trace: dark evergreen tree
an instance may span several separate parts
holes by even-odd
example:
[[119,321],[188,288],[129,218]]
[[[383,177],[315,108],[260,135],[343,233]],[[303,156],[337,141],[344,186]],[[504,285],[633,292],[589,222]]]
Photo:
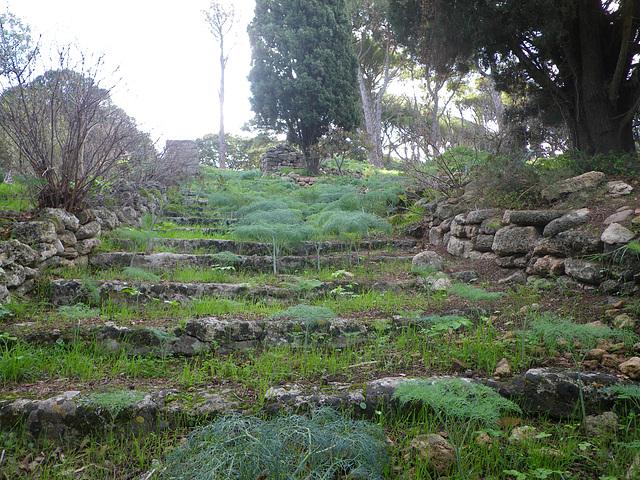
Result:
[[312,148],[332,124],[349,130],[358,124],[359,95],[357,84],[357,62],[351,41],[349,20],[343,0],[257,0],[254,18],[248,29],[253,52],[252,69],[249,76],[252,94],[251,102],[258,126],[288,133],[289,141],[298,145],[304,153],[309,173],[316,173],[319,166],[319,159]]
[[454,65],[474,60],[492,72],[500,90],[530,98],[545,115],[549,122],[558,121],[565,123],[573,147],[586,153],[635,152],[633,121],[640,107],[640,0],[528,0],[487,1],[483,0],[391,0],[389,15],[395,30],[403,43],[419,51],[420,47],[435,42],[439,45],[440,65]]

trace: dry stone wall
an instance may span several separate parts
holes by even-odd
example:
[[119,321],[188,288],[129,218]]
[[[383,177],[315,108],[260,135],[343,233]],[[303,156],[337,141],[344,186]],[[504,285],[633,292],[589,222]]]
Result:
[[[428,223],[428,240],[433,246],[444,245],[449,254],[469,259],[494,261],[499,267],[523,271],[513,278],[524,282],[529,276],[535,279],[552,276],[567,281],[577,282],[586,288],[597,288],[606,293],[632,294],[640,290],[640,254],[627,246],[638,237],[637,232],[640,225],[640,206],[633,206],[634,199],[630,198],[631,205],[623,206],[603,221],[598,219],[590,209],[513,211],[494,209],[470,209],[469,204],[462,199],[438,198],[423,205]],[[634,188],[619,181],[607,187],[613,196],[631,194]],[[588,181],[584,188],[592,188],[595,182],[603,179],[604,175],[593,175],[580,176]],[[568,184],[574,189],[577,182],[574,178],[561,188],[555,191],[554,195],[566,194]]]
[[304,169],[305,165],[304,156],[293,147],[284,144],[268,148],[263,155],[260,161],[260,170],[266,175],[280,172],[283,170]]

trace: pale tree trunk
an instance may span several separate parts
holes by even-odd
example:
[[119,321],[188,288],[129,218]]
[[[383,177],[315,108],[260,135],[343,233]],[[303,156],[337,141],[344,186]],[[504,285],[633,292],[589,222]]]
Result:
[[360,65],[358,67],[358,81],[360,90],[363,109],[365,129],[371,147],[368,153],[371,164],[377,167],[382,167],[383,163],[382,138],[382,103],[383,97],[395,72],[391,72],[391,55],[389,42],[387,42],[385,48],[385,61],[382,85],[380,87],[377,92],[371,91],[367,86],[364,78],[364,74]]
[[224,121],[224,107],[225,85],[225,68],[228,57],[225,57],[224,52],[224,36],[220,36],[220,66],[221,70],[220,77],[219,100],[220,117],[219,136],[219,168],[223,169],[226,168],[226,147]]

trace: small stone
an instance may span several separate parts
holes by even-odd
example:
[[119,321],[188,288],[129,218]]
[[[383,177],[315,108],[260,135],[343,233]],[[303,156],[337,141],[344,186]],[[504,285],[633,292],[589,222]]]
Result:
[[529,442],[533,440],[537,434],[537,430],[533,427],[529,426],[523,426],[521,427],[515,427],[512,431],[510,436],[508,439],[509,443],[516,443]]
[[602,234],[600,238],[604,243],[611,244],[622,244],[630,242],[636,235],[631,231],[618,223],[611,223],[605,230]]
[[636,454],[634,458],[634,460],[632,464],[629,468],[626,474],[625,478],[630,480],[640,478],[640,454]]
[[629,185],[624,182],[617,180],[607,182],[607,193],[611,195],[617,196],[628,195],[633,192],[633,186]]
[[439,473],[444,473],[448,471],[454,466],[455,460],[455,453],[453,448],[441,435],[435,434],[428,434],[426,435],[420,435],[413,439],[410,444],[410,452],[415,455],[419,455],[426,463],[428,469],[433,470]]
[[618,428],[618,416],[612,412],[606,412],[601,415],[594,415],[588,416],[585,420],[584,427],[585,433],[587,437],[600,439],[614,437]]
[[597,348],[596,348],[589,350],[585,355],[585,360],[593,360],[600,361],[606,353],[606,350]]
[[604,220],[604,225],[609,225],[613,223],[620,223],[626,221],[633,214],[632,210],[625,210],[611,215]]
[[627,314],[618,314],[614,319],[614,325],[618,328],[623,328],[634,329],[636,321],[631,317]]
[[476,437],[475,439],[476,443],[482,446],[486,446],[487,448],[491,449],[496,442],[495,438],[492,438],[488,433],[484,432],[480,432]]
[[502,358],[498,363],[494,372],[494,377],[500,378],[504,377],[512,375],[511,374],[510,367],[509,363],[506,358]]
[[622,360],[619,356],[611,354],[604,354],[601,361],[602,366],[607,367],[605,368],[617,369],[622,362]]
[[640,380],[640,357],[632,357],[618,366],[619,370],[633,380]]

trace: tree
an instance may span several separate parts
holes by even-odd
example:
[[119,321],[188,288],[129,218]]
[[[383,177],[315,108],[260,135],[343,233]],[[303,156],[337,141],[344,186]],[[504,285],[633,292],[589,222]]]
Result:
[[83,202],[99,181],[104,182],[121,175],[127,170],[127,163],[133,149],[139,145],[141,134],[133,120],[111,102],[109,88],[102,88],[96,78],[101,66],[101,59],[97,60],[93,66],[89,67],[87,58],[82,56],[76,71],[69,66],[70,51],[59,52],[59,67],[36,77],[35,72],[43,67],[36,64],[37,55],[30,56],[25,64],[18,58],[10,59],[4,75],[7,87],[0,97],[0,126],[17,150],[20,160],[35,177],[45,181],[38,193],[38,207],[58,207],[73,211],[81,207]]
[[441,0],[391,0],[389,17],[401,41],[408,45],[423,45],[426,40],[436,42],[440,47],[439,58],[453,67],[475,60],[484,68],[491,71],[499,89],[506,92],[526,93],[546,114],[549,122],[555,119],[566,124],[571,146],[588,154],[607,153],[611,151],[634,152],[633,121],[640,107],[640,0],[589,0],[557,2],[552,0],[506,1],[457,0],[448,2]]
[[252,69],[249,76],[252,94],[251,105],[260,127],[287,132],[291,142],[297,144],[304,154],[309,172],[313,174],[318,172],[319,160],[311,149],[332,124],[350,130],[358,123],[357,63],[352,46],[348,17],[343,0],[257,0],[254,18],[248,29],[252,50]]
[[382,101],[391,81],[399,75],[401,64],[400,57],[395,51],[395,47],[386,17],[386,11],[388,7],[388,0],[349,0],[349,11],[355,40],[358,63],[358,82],[361,99],[364,125],[370,146],[369,153],[369,160],[374,166],[382,167],[383,163],[382,140],[382,116],[383,106]]
[[219,105],[220,112],[219,139],[219,168],[226,168],[226,150],[224,120],[225,77],[225,69],[229,59],[229,55],[233,45],[229,48],[225,48],[225,40],[231,33],[236,23],[236,15],[233,5],[224,5],[218,0],[212,0],[208,10],[203,11],[211,32],[217,41],[220,54],[219,58],[220,68]]

